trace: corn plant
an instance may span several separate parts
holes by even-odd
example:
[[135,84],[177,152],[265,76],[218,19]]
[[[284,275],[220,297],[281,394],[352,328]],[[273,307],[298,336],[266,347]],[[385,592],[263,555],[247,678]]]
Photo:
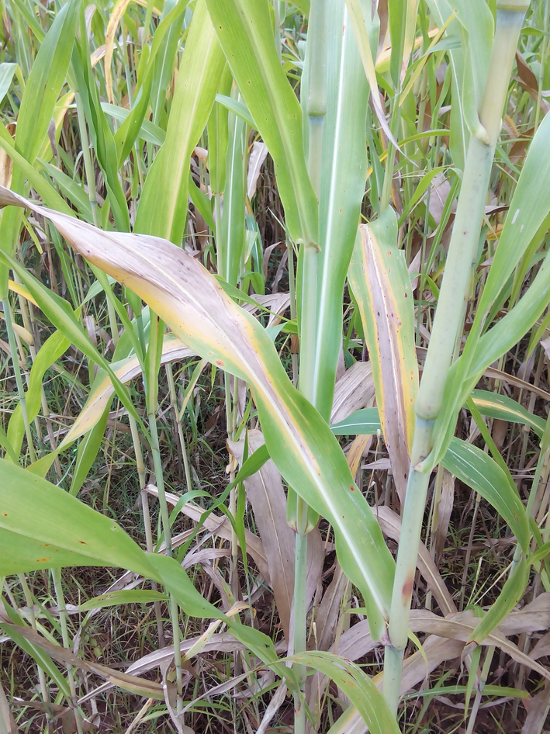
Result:
[[[7,373],[17,397],[0,437],[0,572],[5,590],[0,627],[34,662],[44,731],[54,731],[60,708],[79,734],[97,724],[88,706],[111,686],[132,695],[132,731],[153,711],[181,732],[194,731],[206,697],[237,692],[228,705],[232,727],[265,732],[292,697],[293,732],[407,732],[407,704],[413,694],[430,698],[441,692],[462,694],[468,734],[473,732],[483,696],[527,699],[526,675],[545,685],[529,719],[530,731],[541,731],[547,713],[550,672],[529,649],[532,635],[550,627],[547,521],[550,431],[543,387],[550,292],[547,235],[550,218],[550,123],[547,115],[549,2],[445,0],[299,0],[166,0],[162,6],[118,0],[87,7],[77,0],[37,7],[26,0],[6,0],[2,66],[0,276]],[[85,628],[100,610],[146,605],[156,632],[147,638],[155,649],[131,663],[125,673],[78,651],[71,636],[65,567],[123,569],[104,592],[78,604]],[[471,488],[475,509],[468,555],[481,502],[503,526],[504,562],[488,604],[451,591],[439,569],[457,485]],[[83,489],[106,439],[122,422],[135,469],[130,480],[139,502],[144,541],[140,544],[108,511],[110,475],[100,510],[89,505]],[[226,470],[220,491],[207,492],[190,459],[199,434],[196,406],[208,384],[225,412]],[[52,365],[80,396],[73,420],[56,434],[46,390]],[[188,683],[207,654],[229,653],[222,682],[199,693]],[[260,630],[255,606],[265,593],[272,595],[280,636]],[[489,684],[496,650],[516,668],[518,686]],[[517,424],[522,442],[517,465],[495,437],[504,423],[512,444]],[[2,731],[16,732],[15,706],[0,705]],[[442,686],[464,656],[466,685]],[[170,425],[179,478],[171,476],[165,445]],[[528,453],[534,473],[525,492],[510,470],[526,471]],[[383,649],[373,676],[355,661]],[[51,571],[55,616],[38,598],[49,582]],[[335,550],[331,582],[323,589],[325,556]],[[279,252],[272,292],[266,294],[274,250]],[[80,365],[78,374],[66,372],[67,354]],[[106,681],[91,693],[83,679]],[[442,679],[430,689],[426,676],[440,672]],[[191,524],[175,533],[181,515]],[[157,681],[142,675],[158,667]],[[289,292],[276,293],[282,277]],[[533,385],[527,377],[538,359]]]

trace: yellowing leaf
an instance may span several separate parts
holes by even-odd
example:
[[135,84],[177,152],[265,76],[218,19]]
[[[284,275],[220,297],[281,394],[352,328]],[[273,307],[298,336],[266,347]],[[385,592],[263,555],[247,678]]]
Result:
[[409,468],[409,453],[411,448],[415,422],[414,408],[418,386],[418,369],[414,341],[414,316],[411,284],[403,254],[395,245],[397,237],[395,214],[389,208],[378,221],[360,227],[348,275],[359,309],[369,351],[382,430],[390,456],[395,483],[402,502],[404,498]]
[[378,632],[382,633],[381,620],[387,619],[394,571],[394,564],[373,513],[354,483],[345,458],[328,425],[308,401],[292,386],[269,336],[260,323],[233,302],[224,292],[213,276],[196,260],[168,241],[150,236],[105,232],[65,215],[42,208],[0,187],[0,204],[27,206],[49,219],[73,247],[90,262],[121,282],[146,301],[155,312],[194,352],[249,383],[257,406],[267,447],[276,465],[287,481],[315,511],[327,518],[334,530],[339,560],[345,572],[368,600]]

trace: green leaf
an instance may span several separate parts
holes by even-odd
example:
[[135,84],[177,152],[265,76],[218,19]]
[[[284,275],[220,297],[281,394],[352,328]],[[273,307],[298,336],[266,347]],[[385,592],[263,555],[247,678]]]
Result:
[[451,367],[445,390],[444,407],[437,420],[435,432],[436,438],[434,454],[436,460],[440,459],[454,432],[455,417],[478,382],[486,368],[519,342],[541,315],[550,297],[550,262],[546,256],[529,288],[517,304],[493,326],[483,333],[488,326],[486,322],[493,305],[497,300],[518,263],[533,241],[542,238],[549,224],[550,204],[550,117],[546,115],[533,139],[514,193],[489,273],[480,298],[472,327],[462,354]]
[[[160,147],[164,144],[166,134],[164,130],[158,126],[147,120],[143,120],[138,132],[137,137],[149,143],[156,145]],[[106,102],[102,102],[101,106],[104,112],[123,124],[131,113],[129,110]]]
[[[46,217],[51,220],[71,245],[97,267],[121,281],[147,303],[153,304],[158,316],[173,329],[194,352],[249,383],[257,406],[268,450],[279,470],[286,480],[316,512],[324,515],[334,528],[338,557],[345,572],[364,594],[372,598],[380,615],[387,620],[394,569],[393,561],[371,508],[355,485],[345,458],[329,427],[312,405],[294,388],[267,333],[256,319],[235,304],[223,291],[216,280],[197,260],[167,241],[159,238],[102,231],[69,217],[35,207]],[[0,204],[35,205],[0,187]]]
[[346,276],[354,246],[364,193],[367,168],[366,121],[369,91],[360,56],[344,0],[330,0],[327,4],[327,54],[326,58],[327,80],[327,111],[324,119],[319,212],[319,242],[316,316],[316,329],[312,401],[326,421],[330,418],[338,359],[342,340],[342,300]]
[[414,407],[418,390],[418,366],[415,347],[414,328],[414,305],[410,278],[405,261],[404,251],[397,248],[397,225],[395,213],[389,206],[379,219],[360,228],[348,275],[361,318],[370,357],[381,424],[389,454],[399,496],[404,500],[410,461],[409,457],[415,425]]
[[160,581],[142,549],[121,528],[116,522],[93,510],[60,488],[5,460],[0,459],[0,476],[2,484],[2,493],[0,499],[0,575],[7,575],[43,568],[54,568],[63,566],[104,565],[121,567]]
[[528,552],[530,538],[529,527],[525,510],[515,486],[511,485],[503,471],[494,460],[480,449],[457,438],[453,438],[448,450],[441,462],[448,471],[466,484],[474,489],[496,509],[499,514],[510,527],[524,553]]
[[530,565],[523,556],[505,583],[499,596],[472,633],[469,642],[474,641],[479,644],[503,621],[516,606],[522,598],[529,580]]
[[341,435],[348,436],[376,434],[381,428],[378,408],[368,408],[356,411],[347,418],[336,424],[331,425],[331,429],[334,435]]
[[103,415],[92,429],[87,433],[79,444],[75,465],[73,471],[69,492],[72,496],[76,496],[80,490],[91,468],[97,457],[104,435],[107,424],[109,413],[109,404],[104,411]]
[[313,668],[334,681],[357,709],[371,734],[399,734],[399,728],[395,719],[382,695],[372,680],[356,665],[337,655],[321,651],[313,651],[294,655],[289,660]]
[[[47,288],[16,261],[0,251],[0,260],[8,263],[18,274],[21,280],[52,324],[91,360],[105,369],[110,376],[116,392],[123,404],[139,423],[146,436],[148,435],[141,418],[138,414],[126,390],[114,373],[110,365],[91,343],[87,335],[83,330],[68,302]],[[49,217],[52,219],[60,217],[69,220],[73,218],[54,212],[50,212]],[[76,220],[73,220],[75,226],[86,226]],[[14,195],[10,193],[11,204],[14,200]],[[48,210],[42,210],[45,215]]]
[[482,390],[473,390],[471,396],[480,413],[485,416],[501,420],[528,425],[541,438],[544,432],[545,423],[544,419],[531,413],[516,401],[506,396]]
[[216,101],[230,111],[240,118],[252,128],[255,129],[255,123],[247,107],[243,102],[223,94],[216,94]]
[[181,244],[187,213],[189,169],[191,154],[204,130],[213,105],[225,64],[224,58],[211,22],[204,0],[199,0],[192,19],[179,72],[166,134],[166,140],[156,157],[146,179],[137,213],[134,231],[164,237],[177,244]]
[[[31,368],[26,396],[26,406],[29,423],[32,423],[40,411],[43,380],[46,372],[57,359],[63,355],[70,345],[70,340],[60,331],[55,331],[44,343],[38,352]],[[8,438],[17,456],[19,456],[25,431],[22,409],[20,403],[18,403],[10,419],[8,426]]]
[[[17,152],[32,165],[43,145],[54,110],[55,104],[65,80],[75,36],[75,26],[80,0],[69,0],[59,11],[38,51],[25,87],[18,117],[15,147]],[[22,215],[16,210],[12,210],[2,217],[0,228],[0,248],[10,255],[15,251]],[[24,175],[17,166],[13,172],[11,189],[23,193]],[[0,264],[0,298],[5,298],[7,291],[8,269],[5,264]]]
[[81,612],[86,612],[98,608],[128,604],[138,603],[145,604],[157,601],[169,601],[169,596],[156,591],[143,589],[139,590],[126,590],[110,592],[91,599],[78,607]]
[[254,126],[260,133],[274,161],[279,193],[285,210],[286,224],[291,236],[295,241],[301,239],[305,244],[318,242],[318,204],[306,169],[302,133],[302,117],[299,103],[285,75],[275,48],[268,2],[264,0],[231,0],[221,3],[216,0],[206,0],[217,35],[240,91],[254,120]]
[[12,63],[4,62],[0,64],[0,103],[3,101],[8,91],[10,86],[18,64]]

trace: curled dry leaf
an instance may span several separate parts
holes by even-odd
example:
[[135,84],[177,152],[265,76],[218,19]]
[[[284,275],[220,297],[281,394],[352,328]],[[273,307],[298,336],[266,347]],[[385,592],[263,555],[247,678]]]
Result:
[[357,362],[346,370],[336,382],[331,415],[331,424],[338,423],[346,418],[357,410],[365,407],[374,397],[375,393],[371,362]]
[[[270,583],[269,568],[261,540],[248,530],[245,530],[247,549],[265,580]],[[211,512],[204,523],[203,527],[213,534],[226,540],[231,541],[232,537],[231,525],[227,517],[221,517]],[[198,523],[201,519],[205,511],[201,508],[191,502],[187,502],[179,511]],[[166,493],[166,500],[168,504],[174,507],[177,503],[180,497],[172,493]],[[146,486],[146,491],[153,496],[158,497],[158,490],[156,486],[150,484]]]
[[247,177],[247,196],[251,201],[256,191],[257,184],[262,165],[268,153],[268,149],[265,143],[256,141],[253,144],[249,157]]
[[[287,523],[286,510],[286,497],[282,482],[281,476],[271,458],[262,467],[259,471],[244,481],[248,498],[251,504],[269,568],[269,575],[279,616],[287,641],[289,640],[290,615],[294,591],[294,556],[295,534]],[[254,452],[265,443],[260,431],[250,430],[247,435],[250,453]],[[228,440],[228,446],[240,466],[243,461],[244,441],[233,442]]]
[[[109,376],[103,373],[102,377],[94,382],[92,390],[84,407],[59,448],[61,449],[91,429],[99,420],[103,414],[114,392],[113,384]],[[195,356],[193,352],[181,342],[179,338],[174,335],[167,335],[163,341],[161,357],[161,364],[166,364]],[[142,371],[138,358],[134,356],[124,360],[117,364],[112,364],[112,369],[120,382],[125,383],[141,375]]]

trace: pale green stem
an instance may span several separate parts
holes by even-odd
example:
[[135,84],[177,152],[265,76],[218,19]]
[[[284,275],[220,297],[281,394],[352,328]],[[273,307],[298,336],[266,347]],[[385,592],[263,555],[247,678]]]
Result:
[[26,435],[30,458],[32,463],[36,460],[36,458],[28,415],[26,400],[26,396],[22,379],[19,361],[17,351],[17,346],[13,324],[13,316],[9,296],[3,300],[3,308],[10,350],[16,383]]
[[171,364],[166,364],[166,373],[168,382],[171,406],[174,414],[183,461],[186,480],[186,485],[187,491],[192,490],[192,483],[187,448],[181,422],[178,418],[179,413],[177,403],[177,398],[172,366]]
[[[149,428],[151,436],[151,446],[160,510],[161,519],[167,556],[172,557],[171,531],[169,519],[169,515],[165,492],[164,479],[156,421],[154,412],[148,415]],[[182,694],[183,688],[182,663],[180,645],[179,615],[177,602],[170,593],[170,611],[174,649],[174,657],[176,676],[177,714],[182,711]]]
[[[37,663],[38,674],[41,693],[46,710],[46,732],[50,733],[52,724],[52,712],[50,707],[51,703],[44,669]],[[18,577],[23,590],[27,606],[29,610],[29,616],[32,628],[36,633],[37,629],[36,620],[34,612],[34,600],[28,586],[26,578],[24,574],[19,574]]]
[[[61,568],[53,568],[52,574],[58,609],[62,640],[65,648],[70,650],[71,644],[68,632],[67,617],[68,618],[62,585]],[[71,703],[73,707],[76,725],[78,734],[83,734],[82,721],[82,716],[77,704],[77,695],[75,682],[72,665],[67,664],[67,674],[71,696]]]
[[[326,66],[327,50],[326,5],[324,0],[312,0],[310,7],[307,48],[308,80],[307,112],[309,125],[308,146],[308,171],[313,188],[318,199],[320,195],[323,139],[323,129],[327,106],[327,89]],[[316,359],[315,338],[317,329],[318,273],[319,249],[317,243],[306,241],[304,247],[300,336],[300,353],[299,390],[309,401],[314,402],[315,363]],[[297,500],[295,563],[295,576],[292,649],[294,654],[306,651],[307,629],[307,613],[306,598],[308,505],[298,495]],[[305,666],[296,666],[300,689],[295,695],[295,709],[294,734],[305,734],[306,725],[305,704],[305,686],[307,672]]]
[[[422,523],[430,474],[422,465],[432,449],[434,441],[433,428],[443,403],[443,394],[457,339],[462,326],[465,301],[476,256],[491,168],[519,34],[528,2],[497,3],[497,23],[486,87],[479,114],[481,126],[479,137],[471,136],[457,210],[437,309],[416,405],[416,423],[398,553],[390,612],[389,634],[390,646],[402,653],[407,645],[410,609]],[[384,696],[395,714],[399,697],[400,675],[384,683]],[[385,659],[389,662],[394,653],[387,650]]]
[[[139,481],[141,501],[146,543],[146,549],[150,554],[154,551],[148,495],[145,489],[146,484],[145,473],[145,468],[139,435],[137,423],[136,419],[129,413],[129,419]],[[154,610],[157,627],[157,632],[160,649],[165,646],[164,632],[162,618],[161,606],[159,601],[154,601]],[[156,591],[157,587],[156,582],[152,580],[150,582],[152,590]]]

